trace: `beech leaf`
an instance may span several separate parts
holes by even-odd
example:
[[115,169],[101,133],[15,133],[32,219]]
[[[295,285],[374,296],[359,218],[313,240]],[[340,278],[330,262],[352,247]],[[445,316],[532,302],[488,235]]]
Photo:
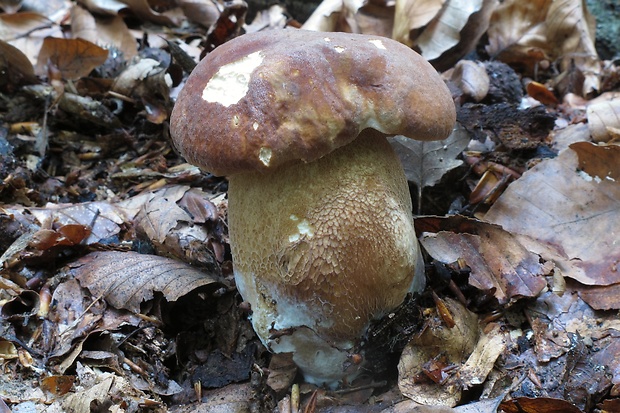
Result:
[[74,80],[87,76],[92,70],[104,63],[108,55],[108,51],[84,39],[67,39],[48,37],[44,41],[38,57],[36,68],[38,74],[45,75],[47,67],[51,63],[59,70],[65,79]]
[[133,252],[104,251],[106,252],[93,252],[70,264],[70,271],[74,277],[96,297],[102,296],[108,304],[119,309],[126,309],[136,313],[140,313],[140,304],[153,298],[155,291],[161,292],[168,301],[174,301],[197,288],[218,282],[215,278],[184,263],[179,261],[159,256],[140,254]]
[[467,147],[469,140],[468,134],[462,128],[457,128],[447,139],[439,141],[420,141],[397,135],[390,139],[392,144],[402,163],[408,180],[420,187],[432,186],[439,182],[442,177],[451,170],[461,165],[463,162],[455,158]]
[[593,140],[597,142],[607,142],[617,135],[617,131],[620,127],[620,98],[608,101],[604,101],[591,104],[587,106],[587,111],[588,127]]
[[[447,139],[439,141],[420,141],[412,139],[399,135],[393,137],[389,139],[402,164],[408,180],[416,185],[418,189],[418,200],[421,199],[421,192],[424,187],[432,186],[439,182],[444,175],[451,170],[461,165],[463,162],[455,158],[467,147],[470,138],[464,129],[457,127]],[[418,205],[418,212],[420,209],[420,205]]]
[[421,232],[420,243],[432,258],[442,263],[451,264],[462,259],[471,270],[469,284],[481,290],[491,291],[501,304],[506,304],[522,297],[536,297],[547,285],[545,278],[551,268],[540,263],[540,258],[538,254],[530,251],[530,246],[524,244],[520,238],[513,235],[498,226],[458,216],[453,216],[448,218],[430,217],[416,218],[416,231]]
[[[615,179],[604,179],[592,176],[583,170],[579,170],[579,161],[577,153],[570,148],[560,153],[557,158],[543,161],[522,175],[520,179],[512,183],[491,208],[485,216],[485,220],[502,226],[506,231],[530,236],[538,240],[554,244],[563,248],[568,260],[556,263],[562,270],[562,274],[587,285],[612,285],[620,282],[620,273],[617,269],[620,258],[620,250],[618,246],[618,234],[620,234],[620,185]],[[594,166],[598,161],[593,157],[585,158],[583,151],[580,155],[580,160]],[[609,161],[614,165],[620,164],[620,156],[617,150]]]
[[479,338],[480,333],[477,316],[455,300],[446,297],[444,302],[448,311],[455,321],[455,325],[452,329],[442,323],[437,315],[429,317],[425,324],[433,327],[424,329],[418,334],[414,335],[403,351],[398,366],[399,377],[398,385],[403,395],[421,404],[432,405],[455,406],[460,399],[462,387],[459,382],[458,375],[448,375],[439,383],[429,380],[415,380],[421,372],[429,373],[427,365],[434,360],[438,366],[435,370],[442,374],[440,366],[459,366],[467,359],[474,349]]

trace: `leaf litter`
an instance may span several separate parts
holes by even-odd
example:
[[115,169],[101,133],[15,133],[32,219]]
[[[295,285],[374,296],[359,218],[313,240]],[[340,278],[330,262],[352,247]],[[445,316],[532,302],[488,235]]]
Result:
[[[256,339],[234,286],[226,223],[226,180],[206,174],[180,160],[167,140],[167,120],[179,87],[200,56],[242,32],[302,26],[280,5],[257,11],[253,2],[165,1],[26,1],[0,2],[0,68],[6,75],[0,79],[0,227],[1,233],[0,352],[3,362],[0,408],[64,411],[116,410],[133,411],[446,411],[618,411],[620,402],[618,235],[618,77],[616,62],[601,62],[594,47],[595,21],[582,0],[514,1],[398,0],[394,2],[322,2],[302,27],[394,36],[420,51],[441,70],[457,104],[459,127],[448,141],[408,145],[393,141],[411,183],[417,187],[418,211],[435,215],[420,217],[415,225],[427,258],[428,289],[372,329],[394,360],[391,373],[365,386],[329,391],[297,382],[294,364],[271,356]],[[258,12],[251,25],[244,20],[249,10]]]

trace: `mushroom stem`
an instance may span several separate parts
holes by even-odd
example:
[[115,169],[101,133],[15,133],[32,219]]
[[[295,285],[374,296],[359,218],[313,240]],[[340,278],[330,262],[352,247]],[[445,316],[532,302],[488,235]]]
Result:
[[367,128],[351,143],[313,162],[285,166],[267,173],[241,173],[230,176],[228,216],[235,277],[240,294],[253,306],[252,322],[255,330],[266,347],[275,352],[294,352],[294,360],[308,381],[334,387],[344,378],[351,379],[358,374],[360,365],[349,366],[348,356],[360,343],[371,321],[379,318],[399,306],[414,282],[414,271],[419,251],[413,225],[411,201],[407,182],[399,161],[383,134]]

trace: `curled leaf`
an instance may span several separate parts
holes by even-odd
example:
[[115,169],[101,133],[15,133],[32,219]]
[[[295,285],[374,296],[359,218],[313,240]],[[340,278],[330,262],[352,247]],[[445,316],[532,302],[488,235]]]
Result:
[[604,101],[592,104],[587,107],[587,112],[588,126],[593,140],[597,142],[608,142],[614,135],[612,128],[620,128],[620,99],[616,99],[609,101]]

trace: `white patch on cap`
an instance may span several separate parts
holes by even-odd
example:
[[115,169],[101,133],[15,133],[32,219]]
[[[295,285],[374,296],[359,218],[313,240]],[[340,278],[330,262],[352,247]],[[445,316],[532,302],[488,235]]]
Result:
[[327,42],[331,42],[331,39],[328,37],[324,37],[324,40]]
[[272,155],[272,150],[269,148],[265,147],[261,147],[259,153],[259,158],[262,163],[266,166],[269,166]]
[[252,73],[262,62],[264,58],[260,50],[244,57],[234,62],[222,66],[217,72],[209,81],[205,87],[202,94],[202,98],[209,103],[219,103],[226,107],[239,102],[248,92]]
[[344,52],[345,48],[342,46],[334,46],[334,50],[338,53],[340,53]]
[[368,41],[379,49],[386,50],[386,48],[383,44],[382,40],[378,39],[373,39]]
[[255,131],[258,129],[259,125],[257,122],[254,122],[252,126]]

